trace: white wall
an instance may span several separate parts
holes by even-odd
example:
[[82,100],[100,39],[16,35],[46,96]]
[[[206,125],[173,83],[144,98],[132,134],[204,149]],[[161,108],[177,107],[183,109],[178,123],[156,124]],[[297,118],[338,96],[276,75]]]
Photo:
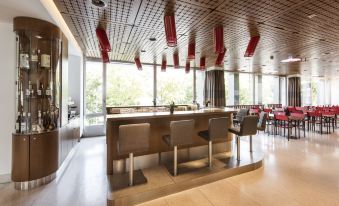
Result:
[[0,77],[0,131],[0,175],[10,174],[11,170],[11,159],[12,137],[12,133],[14,129],[15,119],[15,73],[16,75],[15,60],[16,55],[15,52],[15,35],[13,31],[13,25],[8,23],[0,23]]

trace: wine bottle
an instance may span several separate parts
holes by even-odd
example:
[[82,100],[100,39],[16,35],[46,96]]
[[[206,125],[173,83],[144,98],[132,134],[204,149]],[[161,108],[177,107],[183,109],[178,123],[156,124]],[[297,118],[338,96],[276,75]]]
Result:
[[26,125],[27,127],[26,122],[26,113],[24,112],[22,113],[21,124],[21,133],[25,133],[27,130],[27,128]]
[[27,115],[27,132],[31,132],[31,124],[32,126],[31,121],[31,113],[28,112]]
[[43,86],[42,85],[44,84],[40,84],[39,88],[37,84],[37,93],[38,97],[42,97],[42,92]]
[[47,86],[46,91],[46,96],[49,97],[51,96],[51,91],[49,86]]
[[38,127],[41,129],[43,127],[43,123],[40,109],[38,112]]
[[15,126],[16,133],[21,133],[21,117],[20,112],[18,112]]

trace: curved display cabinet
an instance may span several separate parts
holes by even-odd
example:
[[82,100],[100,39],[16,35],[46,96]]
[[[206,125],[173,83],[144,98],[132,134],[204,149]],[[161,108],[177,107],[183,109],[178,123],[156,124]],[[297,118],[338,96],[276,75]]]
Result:
[[59,28],[52,24],[42,20],[26,17],[16,17],[14,20],[14,27],[13,29],[16,34],[17,52],[17,58],[16,105],[17,111],[16,118],[15,131],[12,136],[13,145],[12,156],[12,180],[14,181],[16,189],[28,189],[36,187],[49,182],[55,178],[55,174],[58,169],[59,162],[59,138],[61,94],[61,83],[60,83],[62,59],[62,41],[63,37]]

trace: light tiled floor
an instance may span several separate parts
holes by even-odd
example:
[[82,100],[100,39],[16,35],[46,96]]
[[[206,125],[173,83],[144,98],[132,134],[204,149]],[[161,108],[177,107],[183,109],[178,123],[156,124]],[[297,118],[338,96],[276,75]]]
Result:
[[[277,136],[258,135],[254,140],[255,148],[260,148],[265,153],[264,166],[258,170],[219,181],[141,204],[143,206],[163,206],[182,205],[187,206],[212,205],[216,206],[235,205],[306,205],[339,205],[339,130],[334,134],[329,135],[309,134],[305,139],[288,141],[284,138]],[[105,138],[94,138],[82,139],[71,162],[66,171],[60,179],[42,187],[29,191],[17,191],[13,189],[13,184],[0,185],[0,205],[39,205],[84,206],[107,205],[107,183],[105,155]],[[246,144],[247,139],[243,137],[242,144]]]

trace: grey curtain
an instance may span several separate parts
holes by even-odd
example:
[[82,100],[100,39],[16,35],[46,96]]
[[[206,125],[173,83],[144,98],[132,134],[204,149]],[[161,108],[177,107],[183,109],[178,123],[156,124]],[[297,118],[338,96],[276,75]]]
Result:
[[204,94],[204,98],[205,102],[209,100],[212,107],[223,107],[226,105],[225,98],[225,90],[224,71],[222,70],[210,70],[205,73],[205,81]]
[[288,105],[291,106],[301,106],[301,86],[300,77],[290,77],[288,83]]

